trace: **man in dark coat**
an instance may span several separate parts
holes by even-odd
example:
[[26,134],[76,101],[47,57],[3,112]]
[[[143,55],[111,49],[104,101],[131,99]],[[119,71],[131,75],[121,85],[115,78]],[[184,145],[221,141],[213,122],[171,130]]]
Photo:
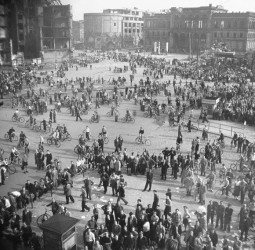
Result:
[[151,169],[150,168],[146,175],[146,183],[143,191],[147,191],[146,190],[149,185],[149,188],[148,193],[151,189],[151,188],[153,180],[153,174]]

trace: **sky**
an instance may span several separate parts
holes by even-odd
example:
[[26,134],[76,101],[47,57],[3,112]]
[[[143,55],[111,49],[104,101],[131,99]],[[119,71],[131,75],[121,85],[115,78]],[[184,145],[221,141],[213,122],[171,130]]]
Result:
[[102,12],[103,9],[126,8],[131,8],[136,7],[142,10],[147,10],[151,12],[159,12],[160,10],[169,9],[172,7],[189,7],[208,6],[210,3],[214,6],[221,5],[230,12],[244,12],[248,11],[255,12],[255,0],[171,0],[110,0],[89,0],[91,1],[83,0],[61,0],[62,4],[68,4],[72,5],[73,16],[73,20],[83,20],[83,13],[93,13]]

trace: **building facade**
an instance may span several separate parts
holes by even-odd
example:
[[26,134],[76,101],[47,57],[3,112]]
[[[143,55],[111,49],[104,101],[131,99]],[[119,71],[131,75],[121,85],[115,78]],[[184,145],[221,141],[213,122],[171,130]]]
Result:
[[110,49],[115,49],[135,47],[140,46],[143,42],[143,12],[136,9],[108,9],[103,11],[103,13],[84,13],[84,43],[86,48],[99,49],[105,50]]
[[248,12],[244,13],[217,13],[213,14],[212,21],[212,36],[214,42],[224,42],[229,50],[241,52],[247,52],[255,49],[255,13]]
[[171,17],[171,13],[167,12],[169,13],[148,13],[144,15],[144,48],[147,50],[157,52],[155,51],[154,50],[154,46],[156,42],[157,44],[157,48],[161,51],[157,51],[159,52],[165,53],[163,52],[168,52],[171,47],[173,42],[171,34],[171,28],[172,22]]
[[43,23],[41,29],[41,51],[44,61],[61,61],[69,58],[70,53],[72,49],[72,40],[73,42],[72,35],[72,10],[70,5],[50,5],[52,6],[43,7]]
[[211,29],[212,17],[214,13],[226,13],[227,11],[220,6],[216,6],[208,5],[210,6],[205,6],[193,8],[171,8],[171,12],[173,20],[172,34],[173,38],[173,48],[175,51],[196,53],[199,51],[204,50],[210,47],[212,43],[212,36]]

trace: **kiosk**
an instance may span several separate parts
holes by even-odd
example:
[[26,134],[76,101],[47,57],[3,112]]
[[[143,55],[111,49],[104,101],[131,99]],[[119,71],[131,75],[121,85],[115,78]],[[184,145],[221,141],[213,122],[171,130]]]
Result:
[[219,103],[220,98],[218,97],[206,97],[202,99],[202,104],[203,108],[207,109],[207,111],[208,115],[212,115],[215,108],[216,108],[218,101]]
[[76,242],[76,230],[75,226],[78,221],[79,223],[79,220],[74,218],[58,214],[57,214],[51,217],[50,217],[50,218],[40,225],[40,228],[43,232],[43,239],[44,249],[51,250],[75,250],[77,249]]

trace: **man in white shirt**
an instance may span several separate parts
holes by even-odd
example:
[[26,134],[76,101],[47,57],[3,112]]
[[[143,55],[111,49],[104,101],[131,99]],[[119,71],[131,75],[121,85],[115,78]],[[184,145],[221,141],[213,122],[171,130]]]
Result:
[[90,140],[90,129],[87,125],[85,131],[85,133],[86,139],[89,140]]

